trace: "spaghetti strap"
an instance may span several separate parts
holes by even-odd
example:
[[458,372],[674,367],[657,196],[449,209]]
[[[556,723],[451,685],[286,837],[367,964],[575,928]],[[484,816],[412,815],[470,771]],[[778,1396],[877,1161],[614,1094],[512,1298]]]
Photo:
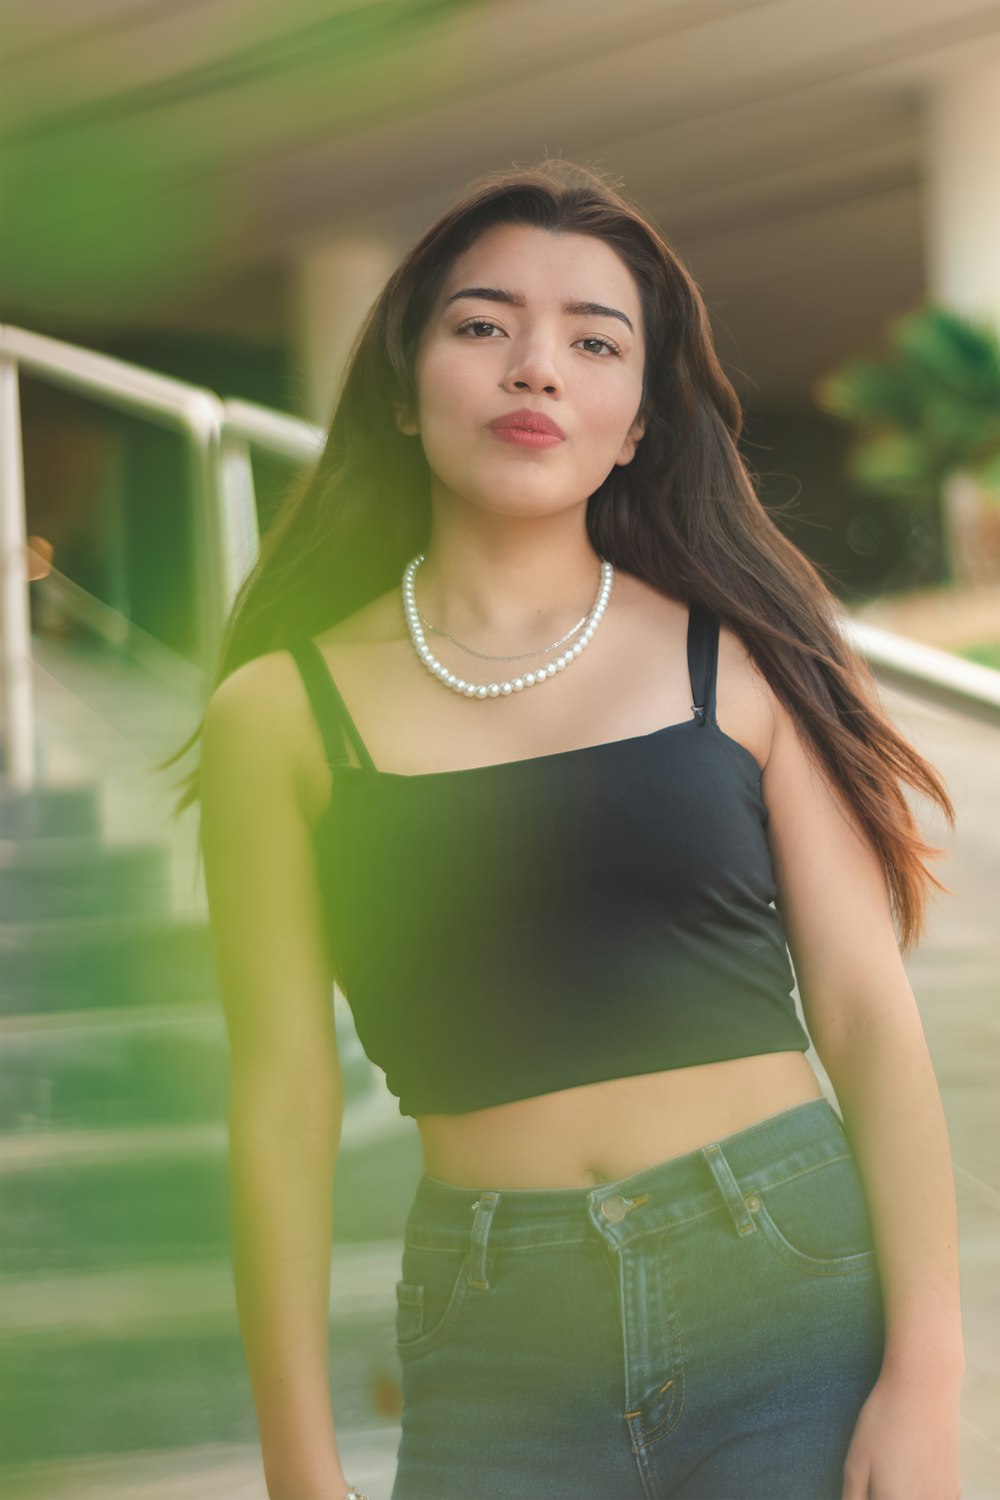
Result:
[[375,769],[374,763],[340,693],[335,681],[319,648],[311,638],[305,638],[287,647],[296,662],[322,735],[330,768],[349,765],[350,761],[343,737],[345,729],[355,748],[361,764],[371,771]]
[[693,696],[692,708],[696,714],[698,724],[702,726],[707,722],[716,725],[716,686],[720,622],[719,617],[698,601],[689,605],[687,648],[689,672]]

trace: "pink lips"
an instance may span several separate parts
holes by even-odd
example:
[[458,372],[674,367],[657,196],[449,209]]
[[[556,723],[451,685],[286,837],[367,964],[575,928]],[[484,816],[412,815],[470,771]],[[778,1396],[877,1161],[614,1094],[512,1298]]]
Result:
[[501,416],[488,425],[500,440],[518,445],[540,448],[552,446],[564,440],[565,434],[553,420],[539,412],[526,408]]

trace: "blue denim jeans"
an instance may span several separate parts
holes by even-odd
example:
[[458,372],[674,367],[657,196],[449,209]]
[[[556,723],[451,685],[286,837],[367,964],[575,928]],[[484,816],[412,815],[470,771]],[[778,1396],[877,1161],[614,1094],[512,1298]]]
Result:
[[843,1462],[860,1408],[879,1374],[884,1342],[883,1303],[865,1191],[840,1116],[824,1096],[783,1111],[694,1150],[593,1188],[472,1189],[421,1176],[406,1221],[396,1308],[396,1342],[402,1377],[402,1421],[393,1500],[757,1500],[840,1500]]

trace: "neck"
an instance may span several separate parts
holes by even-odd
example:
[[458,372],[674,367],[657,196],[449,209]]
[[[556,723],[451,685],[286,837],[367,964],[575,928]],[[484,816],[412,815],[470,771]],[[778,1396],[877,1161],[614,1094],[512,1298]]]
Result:
[[414,581],[416,604],[424,619],[473,647],[514,651],[534,645],[549,632],[556,635],[592,608],[601,580],[601,562],[584,532],[569,543],[564,536],[555,545],[536,541],[528,546],[469,545],[468,539],[432,538]]

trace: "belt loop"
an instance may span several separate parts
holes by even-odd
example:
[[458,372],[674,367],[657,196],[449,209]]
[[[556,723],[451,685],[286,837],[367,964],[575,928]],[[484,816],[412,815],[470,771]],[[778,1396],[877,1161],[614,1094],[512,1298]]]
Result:
[[722,1196],[732,1216],[739,1234],[744,1235],[756,1231],[756,1224],[750,1213],[745,1199],[720,1144],[715,1142],[701,1148],[701,1153],[709,1166]]
[[491,1287],[487,1272],[487,1254],[488,1238],[494,1212],[501,1199],[501,1194],[496,1191],[484,1191],[472,1206],[475,1213],[471,1234],[470,1262],[468,1276],[470,1285],[481,1290],[487,1290]]

